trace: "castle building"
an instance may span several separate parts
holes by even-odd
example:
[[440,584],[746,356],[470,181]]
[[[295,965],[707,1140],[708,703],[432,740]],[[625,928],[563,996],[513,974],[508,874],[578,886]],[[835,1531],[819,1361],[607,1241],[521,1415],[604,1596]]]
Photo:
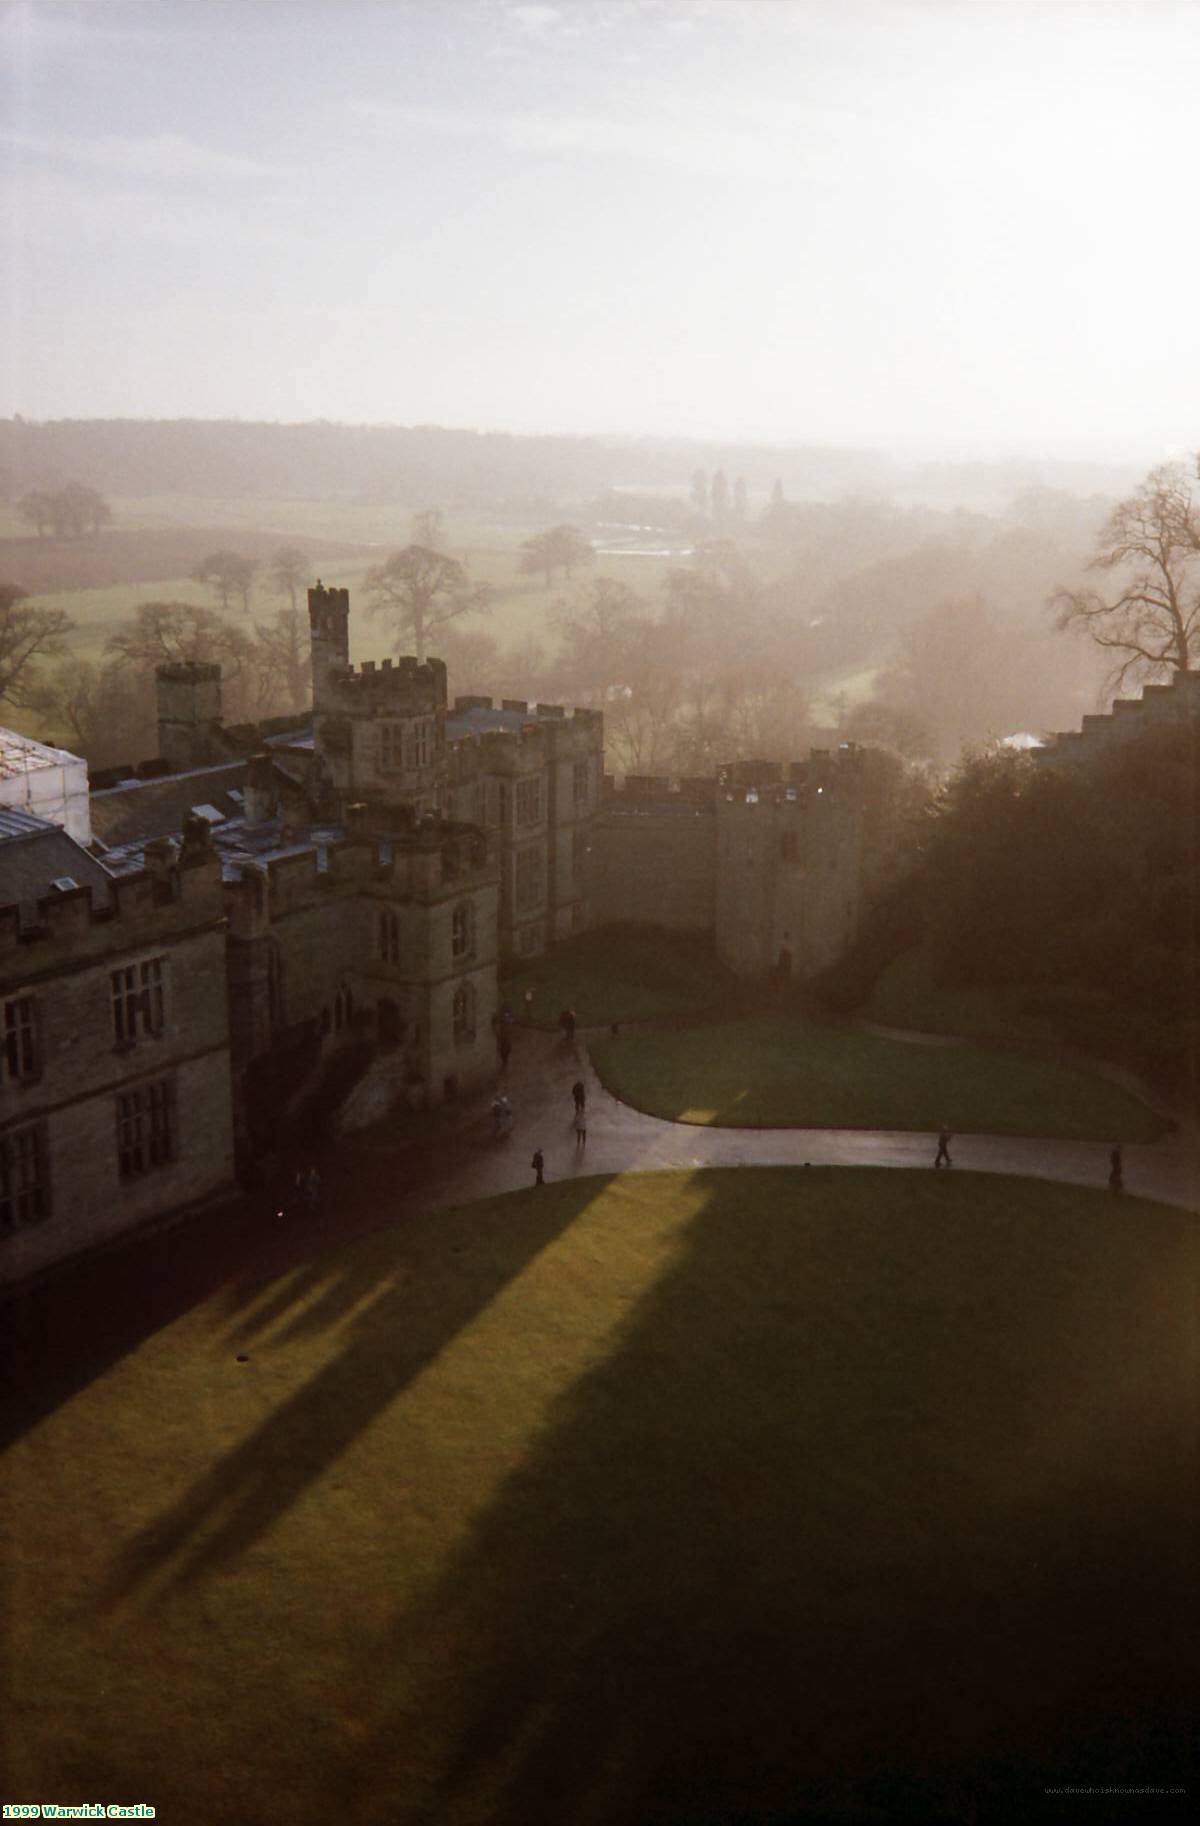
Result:
[[229,1184],[233,1174],[232,1100],[225,953],[225,912],[219,861],[204,823],[188,827],[179,846],[152,846],[141,872],[117,879],[61,828],[21,812],[0,813],[0,875],[6,903],[0,911],[0,983],[5,1041],[0,1090],[0,1281],[14,1281]]
[[804,974],[832,960],[857,922],[863,795],[859,751],[846,747],[785,768],[755,762],[728,767],[712,780],[627,779],[620,791],[604,779],[601,712],[469,696],[448,704],[446,667],[439,659],[349,663],[349,592],[319,584],[308,593],[313,665],[312,714],[239,728],[222,721],[220,667],[194,662],[158,667],[159,756],[93,782],[88,847],[68,833],[79,812],[69,785],[44,799],[54,824],[21,808],[0,812],[0,975],[8,1046],[0,1116],[0,1286],[230,1186],[236,1165],[270,1145],[280,1114],[315,1096],[347,1126],[373,1121],[403,1103],[425,1108],[493,1081],[498,970],[593,925],[626,919],[713,933],[720,958],[743,976]]

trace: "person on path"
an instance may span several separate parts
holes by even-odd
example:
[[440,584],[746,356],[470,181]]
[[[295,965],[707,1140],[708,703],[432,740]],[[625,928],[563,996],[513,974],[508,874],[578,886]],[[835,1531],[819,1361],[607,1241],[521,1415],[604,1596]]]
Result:
[[577,1152],[582,1152],[586,1144],[587,1134],[587,1121],[585,1107],[580,1103],[576,1108],[574,1123]]
[[535,1172],[535,1185],[540,1186],[544,1184],[544,1157],[543,1152],[539,1147],[532,1156],[531,1165]]
[[576,1113],[583,1111],[586,1103],[586,1087],[583,1080],[576,1080],[572,1087],[572,1094],[574,1106]]
[[1118,1194],[1124,1190],[1123,1179],[1123,1166],[1122,1147],[1118,1144],[1113,1147],[1110,1153],[1110,1172],[1108,1183],[1111,1191]]
[[951,1133],[947,1125],[943,1123],[938,1136],[938,1145],[934,1163],[935,1168],[940,1168],[944,1165],[948,1168],[952,1166],[949,1149],[949,1145],[952,1138]]

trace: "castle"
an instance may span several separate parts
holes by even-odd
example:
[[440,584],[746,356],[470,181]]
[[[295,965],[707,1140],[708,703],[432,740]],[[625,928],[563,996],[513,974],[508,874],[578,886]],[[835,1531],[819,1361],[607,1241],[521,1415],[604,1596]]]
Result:
[[404,1103],[425,1108],[493,1081],[499,969],[599,923],[628,919],[711,933],[720,958],[742,976],[805,974],[834,959],[857,923],[862,839],[862,757],[850,746],[789,766],[742,762],[702,781],[628,777],[619,790],[604,777],[601,712],[448,694],[441,660],[349,663],[349,592],[319,584],[308,593],[313,666],[312,715],[241,728],[222,723],[220,667],[195,662],[158,667],[159,758],[91,782],[89,844],[27,805],[0,806],[0,989],[6,1026],[0,1110],[0,1284],[13,1283],[155,1216],[220,1193],[265,1144],[286,1102],[332,1077],[352,1121],[367,1122]]

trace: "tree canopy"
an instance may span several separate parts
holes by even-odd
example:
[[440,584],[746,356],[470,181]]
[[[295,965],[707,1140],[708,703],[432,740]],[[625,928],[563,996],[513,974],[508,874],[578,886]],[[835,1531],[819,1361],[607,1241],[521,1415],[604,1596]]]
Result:
[[430,547],[414,544],[396,552],[366,573],[365,586],[370,613],[389,617],[399,642],[412,637],[420,663],[426,660],[428,639],[433,630],[466,613],[486,612],[490,604],[490,592],[486,585],[471,586],[463,564]]
[[520,567],[522,574],[540,574],[544,576],[546,587],[550,587],[554,572],[561,570],[568,579],[579,565],[594,563],[595,552],[591,542],[577,526],[562,523],[523,542],[521,547],[522,555]]
[[1180,463],[1155,468],[1131,496],[1117,504],[1105,522],[1090,569],[1112,574],[1116,588],[1108,594],[1092,589],[1058,590],[1052,599],[1060,627],[1081,629],[1114,657],[1109,683],[1114,692],[1131,683],[1155,679],[1175,669],[1189,669],[1200,652],[1200,509],[1194,480]]
[[57,657],[61,652],[62,638],[74,625],[63,609],[31,606],[23,590],[14,584],[0,583],[0,699],[21,707],[36,702],[39,688],[38,662]]

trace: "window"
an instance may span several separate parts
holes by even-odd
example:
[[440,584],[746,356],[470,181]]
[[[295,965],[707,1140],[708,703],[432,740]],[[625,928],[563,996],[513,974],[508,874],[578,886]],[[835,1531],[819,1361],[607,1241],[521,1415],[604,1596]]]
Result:
[[50,1215],[49,1164],[44,1129],[39,1125],[0,1136],[0,1225],[11,1230],[42,1221]]
[[380,911],[378,931],[379,954],[382,961],[392,964],[398,964],[400,960],[400,939],[398,915],[393,911],[386,909]]
[[464,958],[471,954],[474,948],[474,924],[472,904],[468,901],[459,903],[454,910],[452,918],[452,956],[456,959]]
[[402,725],[384,723],[380,728],[379,764],[382,771],[395,771],[402,769]]
[[117,1130],[119,1169],[122,1180],[132,1180],[170,1162],[175,1154],[175,1108],[174,1085],[170,1080],[162,1080],[117,1096]]
[[795,861],[798,857],[798,837],[796,831],[785,831],[781,836],[780,854],[783,861]]
[[502,826],[507,825],[509,805],[509,794],[508,783],[500,780],[497,784],[497,823]]
[[455,990],[453,1000],[453,1033],[456,1041],[468,1041],[474,1039],[475,1029],[475,994],[473,985],[469,983],[462,983]]
[[521,909],[537,906],[543,897],[543,852],[540,846],[534,845],[518,852],[516,856],[515,890],[516,906]]
[[164,959],[156,958],[137,965],[124,967],[111,973],[114,1036],[118,1046],[132,1045],[138,1038],[162,1033],[164,1025]]
[[587,853],[587,843],[585,834],[577,829],[572,835],[572,881],[578,883],[583,875],[585,858]]
[[585,759],[574,764],[573,775],[573,798],[576,808],[586,803],[589,797],[590,787],[590,761]]
[[26,1082],[36,1077],[40,1070],[36,1026],[34,997],[26,995],[5,1003],[4,1012],[5,1075],[11,1081]]
[[416,721],[413,733],[413,763],[416,768],[425,768],[430,764],[431,736],[431,722],[428,718]]
[[542,782],[539,776],[518,782],[516,790],[516,821],[518,826],[525,826],[537,823],[542,815]]

